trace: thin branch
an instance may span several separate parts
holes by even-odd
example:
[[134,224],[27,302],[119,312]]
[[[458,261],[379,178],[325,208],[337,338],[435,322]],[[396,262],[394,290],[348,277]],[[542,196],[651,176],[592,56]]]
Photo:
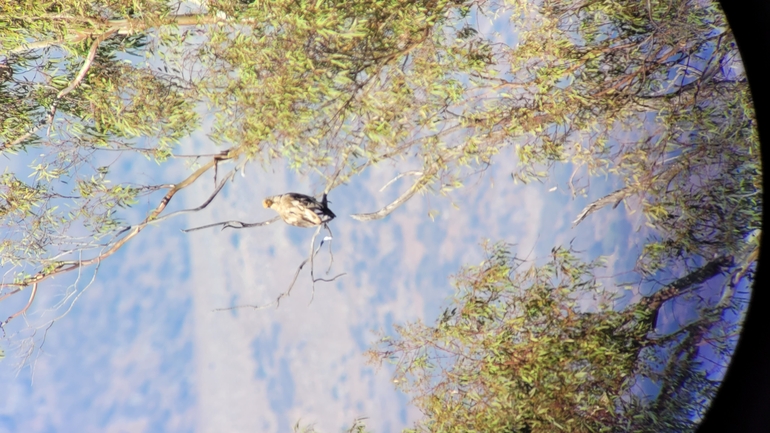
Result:
[[89,50],[86,60],[75,78],[70,84],[70,85],[58,93],[56,98],[60,99],[68,94],[76,88],[81,83],[91,66],[95,57],[98,47],[101,43],[112,35],[115,31],[110,31],[95,39]]
[[45,48],[62,45],[66,43],[77,43],[88,38],[91,34],[83,33],[85,34],[80,34],[70,39],[63,39],[39,41],[24,44],[9,51],[7,55],[14,55]]
[[[221,181],[214,191],[209,197],[203,204],[195,208],[179,210],[168,214],[162,217],[155,219],[153,222],[157,223],[170,218],[184,213],[195,212],[205,209],[213,200],[223,188],[227,181],[233,179],[239,168],[240,167],[236,167]],[[219,155],[214,158],[215,162],[219,160]],[[215,164],[215,170],[217,165]]]
[[663,289],[657,292],[653,295],[642,299],[639,303],[646,306],[655,313],[664,303],[673,298],[681,295],[692,290],[723,271],[734,264],[734,260],[733,256],[728,255],[715,258],[699,268],[676,280],[669,284]]
[[619,203],[634,192],[630,185],[615,191],[593,202],[586,206],[573,222],[572,227],[573,228],[583,221],[587,216],[596,211],[611,203],[614,203],[613,208],[617,207]]
[[364,214],[354,214],[350,217],[360,221],[369,221],[383,218],[402,205],[424,187],[429,181],[432,174],[433,173],[429,172],[423,174],[408,190],[393,202],[376,212]]
[[333,236],[330,229],[326,223],[325,226],[329,234],[328,241],[329,239],[329,246],[330,262],[328,267],[326,271],[327,276],[328,275],[331,269],[331,267],[333,263],[334,257],[333,259],[332,242]]
[[390,185],[402,177],[408,175],[422,176],[423,175],[423,171],[410,171],[402,173],[401,173],[395,177],[390,181],[383,186],[379,191],[381,192],[383,191]]
[[342,276],[346,275],[346,273],[339,274],[329,279],[317,278],[313,277],[313,259],[321,249],[323,245],[327,240],[331,242],[332,237],[325,237],[314,251],[313,247],[315,246],[315,240],[322,228],[326,228],[331,233],[327,225],[318,227],[311,240],[310,247],[310,255],[299,265],[287,290],[279,295],[274,302],[263,305],[241,305],[230,307],[213,309],[213,311],[227,311],[244,308],[251,308],[257,310],[265,309],[274,306],[279,307],[281,299],[288,297],[296,282],[299,274],[309,260],[311,263],[311,279],[313,286],[313,292],[310,303],[314,296],[314,284],[317,282],[332,282]]
[[316,231],[311,239],[309,257],[302,262],[299,266],[292,280],[287,291],[279,295],[276,301],[276,309],[279,305],[281,300],[284,296],[288,297],[297,279],[300,272],[304,266],[308,261],[311,261],[311,280],[313,277],[313,260],[315,255],[319,252],[324,241],[323,239],[321,243],[317,249],[313,251],[315,244],[315,240],[322,228],[320,224]]
[[[133,19],[108,20],[109,27],[104,33],[99,30],[89,31],[77,31],[74,37],[63,39],[56,39],[27,43],[13,49],[8,52],[8,54],[20,54],[30,51],[68,44],[74,44],[90,37],[100,38],[108,34],[114,34],[129,35],[148,30],[153,27],[146,26],[141,20]],[[169,22],[160,25],[174,24],[178,26],[190,26],[212,24],[225,21],[227,19],[211,15],[201,14],[181,14],[168,16]],[[249,19],[242,19],[240,23],[248,23],[254,21]],[[49,17],[55,19],[57,17]]]
[[33,285],[29,300],[25,307],[19,311],[7,318],[4,322],[0,323],[0,329],[3,329],[3,332],[5,332],[4,328],[9,322],[20,315],[24,314],[29,308],[32,304],[35,298],[38,286],[38,283],[33,284]]
[[573,222],[573,228],[585,219],[588,215],[613,202],[613,209],[617,207],[621,201],[638,191],[643,190],[649,190],[655,182],[660,181],[670,183],[682,169],[683,165],[678,163],[674,163],[665,168],[652,179],[646,182],[642,185],[628,185],[605,196],[597,200],[586,206]]
[[254,223],[245,223],[238,221],[231,221],[221,222],[215,223],[193,228],[187,229],[182,229],[182,232],[188,233],[189,232],[222,225],[222,231],[226,228],[242,229],[245,228],[268,225],[279,220],[281,216],[277,216],[272,219],[266,221]]
[[52,123],[54,118],[59,101],[65,96],[75,89],[81,83],[91,66],[95,57],[97,49],[101,43],[115,32],[107,32],[95,40],[91,46],[85,61],[78,73],[70,85],[60,91],[57,95],[46,118],[41,121],[37,126],[33,127],[27,132],[9,143],[2,144],[0,150],[4,150],[13,147],[30,137],[46,125]]
[[[314,258],[320,250],[324,242],[328,240],[329,242],[329,248],[331,259],[329,267],[326,271],[327,275],[331,268],[333,261],[333,255],[331,252],[331,243],[333,239],[333,235],[327,223],[320,226],[316,233],[317,235],[320,231],[320,227],[324,227],[330,235],[322,239],[321,243],[315,253],[310,256],[311,265],[310,272],[312,283],[311,301],[310,299],[309,305],[314,299],[315,286],[315,282],[320,281],[334,281],[338,277],[344,275],[344,273],[334,277],[330,280],[320,279],[316,279],[314,276]],[[311,244],[311,252],[314,244],[315,238],[315,234]],[[324,195],[323,201],[325,207],[326,203],[326,195]]]
[[[192,184],[203,174],[216,164],[219,160],[226,159],[233,159],[237,157],[244,151],[244,147],[242,146],[229,150],[226,158],[220,157],[213,159],[193,173],[180,183],[173,186],[160,202],[156,208],[147,216],[143,222],[137,225],[126,228],[122,231],[129,231],[129,233],[114,244],[111,248],[95,257],[83,261],[63,263],[51,271],[41,271],[19,283],[0,283],[0,287],[17,287],[22,288],[35,283],[42,281],[51,277],[100,262],[113,254],[117,251],[127,242],[145,228],[147,225],[160,219],[158,217],[166,207],[172,198],[181,190]],[[0,300],[19,291],[20,290],[16,290],[0,298]]]

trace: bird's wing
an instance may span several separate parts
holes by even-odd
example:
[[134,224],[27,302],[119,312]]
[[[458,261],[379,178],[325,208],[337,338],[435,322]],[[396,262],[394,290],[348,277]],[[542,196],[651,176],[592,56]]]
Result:
[[289,206],[299,207],[303,207],[312,208],[317,207],[321,204],[317,200],[312,197],[303,194],[295,193],[289,193],[285,194],[281,197],[285,200],[285,204]]

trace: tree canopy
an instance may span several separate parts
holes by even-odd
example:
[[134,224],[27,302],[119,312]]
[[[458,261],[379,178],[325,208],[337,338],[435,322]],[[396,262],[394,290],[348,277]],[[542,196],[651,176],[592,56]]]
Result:
[[[555,247],[549,260],[538,266],[513,256],[507,244],[485,244],[486,259],[478,266],[467,266],[454,277],[455,294],[450,304],[432,326],[418,322],[397,326],[395,338],[386,336],[368,353],[375,364],[386,360],[396,364],[396,385],[410,396],[425,416],[412,431],[450,432],[471,431],[542,432],[560,431],[583,432],[616,431],[693,431],[720,383],[703,370],[698,361],[698,347],[706,343],[726,344],[725,324],[720,315],[730,302],[726,298],[703,309],[699,319],[665,336],[655,333],[653,323],[662,303],[648,300],[618,310],[612,301],[612,287],[606,287],[594,274],[601,261],[587,263],[577,258],[574,251]],[[667,296],[682,296],[703,280],[705,275],[694,274],[667,286]],[[660,384],[659,392],[648,401],[639,387],[645,379]],[[578,300],[588,295],[598,299],[591,312],[579,306]]]
[[[719,320],[722,310],[742,308],[733,291],[750,276],[758,255],[762,198],[758,139],[749,89],[733,37],[717,4],[694,0],[664,2],[535,0],[359,0],[271,1],[209,0],[199,4],[161,0],[116,0],[107,2],[0,0],[0,153],[28,171],[5,169],[0,180],[0,262],[3,268],[0,301],[27,291],[30,303],[2,324],[25,312],[49,277],[96,264],[113,254],[151,223],[205,207],[240,168],[281,160],[300,173],[317,175],[328,194],[377,164],[392,163],[415,179],[398,200],[380,210],[355,216],[363,222],[385,217],[422,189],[442,193],[461,187],[469,175],[487,169],[504,148],[515,147],[518,165],[512,180],[528,182],[547,178],[555,164],[572,164],[574,175],[618,177],[624,186],[592,203],[575,219],[575,225],[609,204],[644,214],[651,235],[637,261],[638,284],[653,285],[655,293],[622,310],[606,304],[600,312],[579,311],[570,297],[577,290],[597,289],[588,265],[558,246],[551,262],[520,275],[519,265],[502,246],[488,247],[489,261],[458,276],[456,310],[433,328],[418,324],[401,328],[403,340],[379,355],[402,352],[413,361],[400,364],[429,420],[421,426],[436,431],[498,427],[512,431],[541,431],[551,423],[576,432],[619,429],[618,409],[640,416],[627,422],[684,429],[696,403],[677,404],[714,389],[693,368],[693,344],[730,327]],[[694,302],[702,320],[651,343],[655,315],[665,301],[691,293],[718,275],[725,275],[720,302]],[[109,153],[125,158],[146,157],[164,165],[175,159],[194,161],[189,176],[172,184],[145,184],[115,179],[102,156]],[[658,420],[638,410],[630,386],[638,375],[665,375]],[[165,210],[175,195],[213,169],[218,185],[200,208],[171,212]],[[214,154],[180,155],[175,146],[213,116],[209,139],[223,149]],[[411,347],[419,342],[440,353],[463,347],[452,369]],[[122,210],[146,196],[156,204],[143,219],[128,222]],[[640,371],[640,357],[677,358],[661,372]],[[589,187],[569,179],[574,197],[590,193]],[[726,352],[735,338],[723,337],[718,346]],[[218,166],[233,163],[224,175],[217,175]]]

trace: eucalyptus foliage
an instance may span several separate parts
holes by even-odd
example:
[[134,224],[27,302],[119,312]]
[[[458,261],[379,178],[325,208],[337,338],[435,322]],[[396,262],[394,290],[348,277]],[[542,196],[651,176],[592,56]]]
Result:
[[[611,290],[596,277],[596,269],[602,267],[601,261],[583,262],[569,249],[555,248],[546,262],[537,266],[511,255],[508,244],[484,244],[486,259],[478,266],[466,266],[454,277],[455,295],[436,323],[428,326],[420,321],[396,326],[396,337],[384,336],[368,353],[375,365],[386,360],[396,365],[395,383],[426,416],[409,431],[452,432],[526,432],[691,431],[697,426],[695,419],[703,414],[720,382],[702,369],[697,358],[700,345],[721,338],[713,331],[724,324],[720,316],[724,306],[715,306],[690,325],[665,336],[655,334],[652,320],[661,304],[643,302],[618,310],[612,301]],[[645,379],[659,384],[661,391],[649,401],[638,387]],[[693,289],[691,285],[679,285],[672,296],[679,296]],[[593,299],[591,310],[580,306],[580,300]]]
[[[686,0],[672,3],[603,2],[447,1],[358,0],[354,1],[209,1],[197,9],[181,10],[182,4],[153,0],[107,3],[70,1],[36,2],[2,2],[2,148],[5,155],[39,148],[45,153],[34,163],[31,183],[8,171],[3,177],[3,225],[14,233],[3,242],[3,262],[26,268],[16,278],[24,286],[48,274],[42,270],[61,266],[60,251],[82,251],[97,245],[85,241],[71,244],[72,227],[84,227],[99,239],[124,229],[117,210],[167,185],[111,185],[108,167],[92,166],[97,154],[107,151],[138,152],[162,162],[172,156],[173,145],[199,126],[201,110],[215,114],[211,140],[232,147],[219,159],[282,160],[301,172],[325,175],[331,189],[376,164],[389,160],[421,169],[414,189],[433,188],[442,192],[462,186],[464,175],[486,168],[503,147],[515,145],[520,164],[514,178],[525,181],[548,176],[547,165],[564,160],[593,174],[614,173],[627,181],[619,199],[640,195],[652,225],[665,231],[690,253],[701,253],[683,233],[698,222],[697,213],[722,208],[726,218],[737,215],[740,227],[718,237],[738,242],[757,225],[758,188],[757,143],[746,80],[732,69],[739,65],[734,43],[718,7]],[[716,149],[727,144],[738,152],[728,170],[742,174],[725,201],[691,211],[686,223],[669,228],[660,220],[679,217],[661,192],[674,182],[683,183],[715,164]],[[621,145],[615,130],[643,125],[648,116],[656,114],[658,129]],[[479,17],[515,30],[516,44],[481,30]],[[649,246],[654,258],[673,252],[659,241]],[[674,203],[702,201],[681,187]],[[737,203],[740,211],[725,210]]]
[[[656,293],[623,311],[606,310],[588,315],[573,308],[570,296],[581,284],[593,287],[592,268],[559,249],[550,264],[522,280],[503,248],[491,248],[490,262],[459,279],[458,314],[441,326],[400,328],[416,341],[428,342],[433,334],[444,350],[459,341],[478,344],[459,355],[458,376],[414,381],[421,405],[431,417],[424,427],[444,431],[460,428],[544,429],[548,422],[576,432],[619,428],[617,412],[631,413],[637,402],[628,388],[642,356],[684,360],[667,367],[679,393],[695,393],[705,379],[692,366],[696,358],[688,344],[708,335],[725,354],[734,343],[735,325],[719,320],[726,308],[742,309],[733,294],[740,282],[750,278],[757,259],[762,199],[758,141],[750,93],[734,41],[718,5],[706,1],[556,0],[212,0],[199,3],[161,0],[0,0],[0,153],[28,170],[4,170],[0,178],[0,260],[5,276],[0,288],[0,301],[26,290],[33,296],[47,278],[95,264],[114,253],[149,224],[174,215],[164,210],[175,194],[224,161],[266,165],[279,159],[301,173],[321,175],[328,193],[377,164],[388,162],[418,176],[407,194],[369,219],[385,216],[422,189],[443,193],[461,186],[469,174],[485,170],[505,147],[515,148],[518,164],[512,179],[525,182],[546,179],[555,164],[571,164],[576,174],[612,176],[623,184],[616,191],[593,202],[576,220],[576,224],[609,204],[643,212],[650,235],[637,265],[640,284],[656,282]],[[661,351],[639,352],[659,308],[665,301],[694,292],[721,273],[725,275],[721,301],[696,303],[701,319],[667,337]],[[189,176],[174,183],[150,185],[117,181],[103,162],[105,154],[149,158],[160,164],[191,156],[197,163]],[[175,145],[201,126],[201,115],[215,117],[209,137],[223,149],[216,155],[178,155]],[[681,414],[701,410],[672,399],[658,408],[668,423],[687,423]],[[127,221],[123,210],[144,197],[158,203],[141,221]],[[436,373],[438,363],[422,354],[412,366]],[[590,194],[590,189],[569,179],[574,196]],[[468,376],[470,367],[480,368],[481,376]],[[638,316],[624,329],[630,310]],[[643,416],[640,423],[665,426]]]

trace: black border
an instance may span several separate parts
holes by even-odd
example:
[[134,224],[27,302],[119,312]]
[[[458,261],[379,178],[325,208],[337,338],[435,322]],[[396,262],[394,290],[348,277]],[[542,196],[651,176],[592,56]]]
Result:
[[[702,433],[712,432],[765,433],[770,431],[770,296],[767,275],[767,234],[763,234],[755,282],[743,329],[735,353],[721,387],[697,432]],[[770,149],[770,84],[770,0],[719,0],[734,34],[746,71],[754,101],[762,147],[763,185],[763,228],[767,226],[767,216],[764,192],[768,192],[768,156]]]

